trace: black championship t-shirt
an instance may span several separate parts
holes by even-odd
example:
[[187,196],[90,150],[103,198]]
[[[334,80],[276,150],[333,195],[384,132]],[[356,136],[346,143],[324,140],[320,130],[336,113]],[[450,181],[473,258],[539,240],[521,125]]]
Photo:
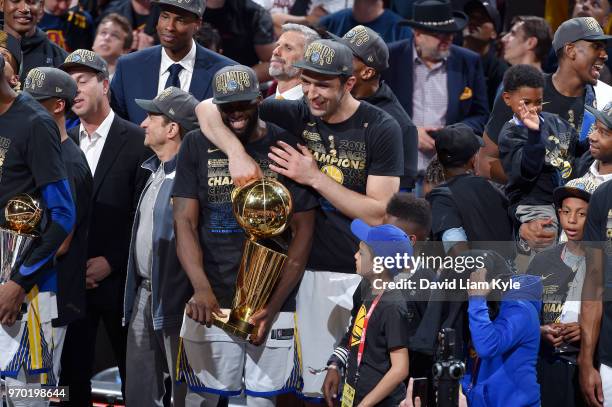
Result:
[[223,55],[244,65],[252,66],[259,63],[259,58],[255,51],[255,45],[266,45],[274,42],[273,22],[270,14],[262,7],[250,0],[226,0],[223,7],[218,9],[207,7],[204,13],[203,20],[210,24],[219,31],[222,41]]
[[12,104],[8,111],[0,116],[0,224],[4,224],[4,209],[9,199],[20,193],[26,193],[40,198],[40,188],[47,184],[67,178],[61,151],[59,131],[53,119],[44,108],[27,94],[21,93]]
[[[561,94],[554,87],[551,74],[545,76],[545,82],[543,98],[543,111],[556,114],[568,122],[579,132],[584,112],[584,96],[578,97],[568,97]],[[513,117],[513,113],[509,106],[503,101],[502,92],[496,99],[488,122],[485,129],[490,139],[497,145],[502,126]]]
[[62,154],[66,169],[76,210],[76,225],[69,249],[64,255],[58,258],[56,264],[58,284],[58,318],[53,321],[54,326],[63,326],[77,319],[82,318],[85,312],[85,277],[87,254],[87,236],[93,187],[93,181],[90,169],[83,151],[79,147],[72,139],[69,138],[61,143]]
[[[200,208],[199,236],[203,254],[204,269],[220,306],[225,309],[231,307],[235,289],[235,285],[246,235],[236,220],[232,211],[231,194],[234,187],[230,174],[227,156],[208,140],[198,129],[187,134],[181,146],[178,157],[176,176],[173,188],[173,196],[198,199]],[[245,145],[246,152],[256,160],[267,177],[278,178],[278,174],[268,169],[270,161],[267,157],[270,147],[277,140],[282,140],[293,146],[297,144],[297,139],[275,125],[267,123],[268,129],[267,133],[262,139]],[[308,190],[287,179],[280,179],[292,193],[295,213],[312,209],[318,205],[315,195]],[[295,289],[283,306],[281,311],[295,311]]]
[[[357,368],[357,357],[363,333],[365,319],[373,304],[374,297],[370,295],[362,303],[353,324],[348,345],[349,349],[349,357],[347,363],[346,382],[355,389],[355,397],[353,405],[356,406],[376,386],[391,367],[390,351],[402,348],[408,348],[410,334],[409,329],[412,325],[406,305],[406,300],[401,291],[391,290],[384,293],[373,310],[368,321],[361,364]],[[403,382],[393,390],[390,395],[381,401],[377,406],[397,407],[405,396],[406,389]],[[356,372],[360,373],[356,381]]]
[[[260,106],[260,117],[266,121],[271,121],[284,128],[296,136],[300,136],[316,160],[320,170],[345,187],[361,194],[366,194],[366,184],[368,175],[381,176],[401,176],[404,170],[402,133],[397,122],[385,112],[363,101],[353,116],[341,123],[333,124],[325,123],[319,118],[311,115],[305,100],[292,101],[267,98]],[[354,273],[354,255],[358,247],[358,240],[350,231],[350,219],[342,214],[325,199],[321,197],[320,202],[321,207],[317,215],[314,237],[308,268],[313,270]]]
[[[599,186],[593,194],[590,200],[588,213],[586,221],[583,240],[586,244],[595,246],[603,249],[604,257],[604,297],[602,321],[599,338],[599,345],[598,349],[600,362],[608,366],[612,366],[612,181],[607,181]],[[589,265],[587,261],[587,270]]]

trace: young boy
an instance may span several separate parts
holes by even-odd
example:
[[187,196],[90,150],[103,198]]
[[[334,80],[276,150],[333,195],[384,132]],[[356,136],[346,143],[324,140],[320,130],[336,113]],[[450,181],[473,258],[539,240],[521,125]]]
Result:
[[[517,65],[510,68],[504,76],[504,87],[503,100],[512,109],[514,116],[501,130],[499,142],[500,157],[508,178],[506,192],[510,201],[511,211],[520,224],[537,219],[549,221],[547,226],[557,232],[558,224],[553,204],[553,190],[567,181],[573,174],[573,166],[578,138],[578,134],[572,126],[557,115],[542,111],[544,78],[541,72],[532,66],[524,65]],[[523,249],[527,250],[526,242],[521,242]]]
[[569,181],[565,186],[555,188],[553,196],[558,212],[560,225],[567,237],[567,242],[539,253],[535,256],[526,273],[542,277],[544,289],[543,308],[541,315],[541,342],[538,365],[538,375],[541,388],[542,406],[580,406],[584,405],[578,381],[578,370],[576,364],[576,357],[579,350],[580,332],[579,320],[581,291],[585,273],[585,253],[581,245],[590,197],[597,184],[588,178],[580,178]]
[[[345,378],[342,396],[342,406],[397,406],[404,399],[406,390],[404,383],[409,370],[408,346],[410,319],[405,298],[401,290],[387,290],[383,284],[392,281],[401,270],[397,267],[387,268],[381,266],[377,259],[407,254],[412,257],[413,250],[409,236],[398,227],[388,224],[372,227],[360,220],[354,220],[351,225],[351,232],[361,240],[358,251],[355,255],[357,274],[363,277],[366,284],[362,284],[362,301],[357,314],[353,321],[346,349],[346,361]],[[333,389],[329,387],[330,370],[337,372],[338,364],[332,362],[328,367],[328,376],[324,385],[324,393],[328,406],[333,406],[336,398],[337,384]]]

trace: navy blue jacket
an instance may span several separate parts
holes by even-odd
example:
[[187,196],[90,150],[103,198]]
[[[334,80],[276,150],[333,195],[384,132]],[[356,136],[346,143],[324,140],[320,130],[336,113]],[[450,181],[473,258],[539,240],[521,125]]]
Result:
[[[480,57],[475,52],[451,44],[450,54],[447,60],[447,78],[448,100],[446,119],[446,125],[462,122],[474,129],[478,134],[482,134],[489,115],[486,84]],[[401,105],[412,119],[413,113],[412,99],[413,95],[413,40],[407,39],[389,44],[389,69],[383,72],[382,77],[395,93]]]
[[[155,330],[180,327],[182,322],[185,304],[193,294],[193,290],[187,275],[181,267],[176,250],[175,235],[173,225],[173,207],[171,203],[171,197],[176,171],[177,155],[164,164],[165,178],[161,185],[154,204],[153,244],[151,268],[151,291],[153,326]],[[136,236],[139,223],[139,212],[142,198],[152,182],[151,176],[147,182],[140,197],[132,229],[128,263],[124,302],[124,325],[127,325],[130,321],[140,280],[135,259]],[[153,156],[142,164],[142,168],[155,173],[161,164],[157,156]]]
[[[139,125],[146,116],[146,112],[135,103],[136,98],[151,100],[157,96],[162,47],[154,46],[137,52],[125,55],[119,58],[114,76],[111,85],[111,105],[115,113],[127,120]],[[214,73],[225,66],[238,64],[230,59],[208,50],[196,43],[196,59],[189,91],[196,99],[201,100],[212,97],[212,88],[211,84]]]

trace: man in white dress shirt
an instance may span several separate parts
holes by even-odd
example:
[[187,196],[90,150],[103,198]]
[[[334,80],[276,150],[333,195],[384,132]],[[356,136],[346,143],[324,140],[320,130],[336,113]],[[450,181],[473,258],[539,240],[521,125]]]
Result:
[[93,366],[98,325],[103,322],[117,361],[124,386],[127,331],[122,325],[122,306],[131,227],[137,199],[148,176],[140,164],[153,153],[144,147],[144,133],[141,128],[121,118],[111,109],[108,94],[110,90],[107,64],[99,55],[89,50],[79,49],[70,54],[59,68],[70,74],[77,84],[77,94],[72,105],[73,112],[79,117],[81,125],[68,131],[69,136],[78,143],[85,155],[94,179],[91,216],[87,241],[86,285],[87,289],[86,312],[82,319],[73,322],[68,329],[64,347],[71,350],[63,355],[60,383],[70,386],[70,405],[89,405],[91,396],[90,381]]
[[279,99],[294,100],[301,99],[303,95],[302,87],[300,77],[301,69],[293,67],[292,64],[301,60],[308,45],[315,40],[319,39],[318,33],[307,26],[291,23],[287,23],[282,26],[282,33],[277,41],[270,61],[269,74],[277,81],[277,85],[275,98]]
[[195,43],[193,36],[200,28],[205,7],[205,0],[158,0],[160,11],[157,27],[160,45],[148,48],[120,57],[111,84],[111,106],[118,115],[136,124],[140,124],[147,116],[145,111],[135,103],[135,99],[151,100],[167,87],[174,86],[190,93],[199,100],[211,97],[213,87],[211,83],[214,73],[223,67],[237,63]]

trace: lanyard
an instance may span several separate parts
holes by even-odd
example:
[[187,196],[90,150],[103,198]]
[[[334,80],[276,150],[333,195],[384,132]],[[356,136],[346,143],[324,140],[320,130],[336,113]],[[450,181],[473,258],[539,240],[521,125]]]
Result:
[[364,319],[362,333],[358,350],[357,359],[357,369],[361,362],[365,346],[366,334],[367,330],[368,322],[382,295],[384,293],[380,293],[374,300]]

